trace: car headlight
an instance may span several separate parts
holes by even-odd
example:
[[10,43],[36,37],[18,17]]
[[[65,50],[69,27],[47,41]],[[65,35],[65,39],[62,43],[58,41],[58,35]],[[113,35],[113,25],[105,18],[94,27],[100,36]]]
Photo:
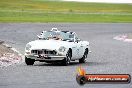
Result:
[[31,45],[29,44],[27,44],[25,49],[29,51],[31,47]]
[[66,48],[63,46],[62,45],[59,49],[59,52],[65,52]]

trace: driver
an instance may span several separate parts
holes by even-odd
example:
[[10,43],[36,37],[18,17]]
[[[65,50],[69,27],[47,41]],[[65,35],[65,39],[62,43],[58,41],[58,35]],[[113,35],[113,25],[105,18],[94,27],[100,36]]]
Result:
[[53,37],[53,39],[58,40],[62,40],[61,36],[59,35],[55,35],[57,36]]
[[61,36],[59,34],[57,35],[52,35],[49,37],[47,38],[49,39],[60,40],[62,40]]

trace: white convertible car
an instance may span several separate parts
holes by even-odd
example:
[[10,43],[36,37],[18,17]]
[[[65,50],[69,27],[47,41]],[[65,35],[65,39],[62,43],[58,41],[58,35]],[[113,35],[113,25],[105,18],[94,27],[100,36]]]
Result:
[[75,32],[65,31],[58,31],[57,28],[52,28],[52,30],[50,31],[44,31],[37,37],[40,39],[33,41],[32,41],[26,44],[25,51],[25,63],[28,65],[33,65],[35,61],[47,62],[61,62],[63,66],[64,65],[69,65],[70,61],[80,60],[79,61],[79,63],[85,63],[87,56],[90,50],[89,43],[90,42],[80,40],[77,36]]

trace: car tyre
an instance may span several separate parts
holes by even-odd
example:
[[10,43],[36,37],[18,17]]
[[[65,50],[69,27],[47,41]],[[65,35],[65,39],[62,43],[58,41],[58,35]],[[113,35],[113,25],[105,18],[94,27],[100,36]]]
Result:
[[83,56],[80,60],[79,58],[79,63],[85,63],[86,61],[86,60],[88,53],[88,49],[85,49],[85,51]]
[[63,61],[62,60],[62,65],[67,66],[70,64],[71,57],[71,53],[69,49],[66,55],[66,59],[65,57]]
[[25,63],[28,65],[33,65],[35,61],[36,60],[32,59],[25,57]]

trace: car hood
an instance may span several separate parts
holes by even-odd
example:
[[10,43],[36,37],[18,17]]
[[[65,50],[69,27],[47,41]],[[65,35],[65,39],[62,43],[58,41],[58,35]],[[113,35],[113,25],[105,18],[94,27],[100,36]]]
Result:
[[70,42],[58,40],[34,40],[36,41],[32,41],[27,44],[30,44],[31,45],[31,49],[46,49],[53,50],[57,50],[62,46],[67,47],[67,49],[70,45],[71,47],[73,42]]

